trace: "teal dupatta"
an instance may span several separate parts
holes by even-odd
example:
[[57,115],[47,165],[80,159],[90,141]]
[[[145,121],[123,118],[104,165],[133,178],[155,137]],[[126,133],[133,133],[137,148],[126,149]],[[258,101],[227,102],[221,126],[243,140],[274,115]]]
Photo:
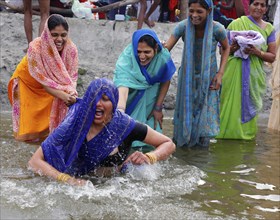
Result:
[[[129,88],[129,93],[127,103],[127,108],[126,112],[133,118],[154,128],[154,117],[148,118],[153,109],[157,99],[160,87],[160,83],[170,80],[176,69],[169,52],[166,48],[163,47],[155,32],[149,29],[142,29],[134,32],[132,39],[132,43],[127,46],[119,57],[116,64],[116,68],[114,72],[114,84],[118,87],[125,87]],[[139,39],[145,35],[150,35],[157,41],[158,47],[157,53],[152,60],[147,66],[141,66],[137,52]],[[142,144],[133,142],[133,146],[139,146]],[[156,131],[162,132],[158,124]]]

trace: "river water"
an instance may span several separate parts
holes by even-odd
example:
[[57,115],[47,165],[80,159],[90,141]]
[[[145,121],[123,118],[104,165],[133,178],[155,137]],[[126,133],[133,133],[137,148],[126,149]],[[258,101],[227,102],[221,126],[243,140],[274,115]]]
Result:
[[[27,162],[38,146],[15,141],[12,135],[12,124],[10,112],[1,112],[1,139],[0,157],[1,167],[1,179],[0,183],[1,191],[1,219],[122,219],[209,219],[280,219],[280,139],[279,134],[268,131],[265,126],[266,123],[260,124],[259,132],[256,140],[248,141],[213,140],[209,148],[177,149],[176,153],[168,160],[151,166],[129,167],[129,172],[125,175],[116,175],[110,178],[97,178],[91,177],[88,185],[84,187],[75,187],[62,184],[44,177],[37,176],[27,169]],[[164,131],[168,136],[172,137],[172,123],[167,118]]]

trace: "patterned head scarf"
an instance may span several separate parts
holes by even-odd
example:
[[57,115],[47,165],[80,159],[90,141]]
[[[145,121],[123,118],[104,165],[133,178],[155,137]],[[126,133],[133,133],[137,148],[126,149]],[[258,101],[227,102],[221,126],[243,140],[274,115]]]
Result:
[[[46,23],[43,31],[41,37],[36,38],[30,43],[27,54],[29,71],[32,77],[36,79],[40,83],[44,86],[50,87],[54,89],[61,90],[68,93],[73,92],[77,94],[76,89],[76,83],[78,76],[78,52],[76,47],[73,42],[68,38],[60,55],[56,47],[48,26],[49,18]],[[67,112],[67,107],[61,99],[55,98],[53,102],[52,107],[50,118],[50,132],[61,123]],[[64,18],[60,15],[55,14],[48,17],[56,16]]]

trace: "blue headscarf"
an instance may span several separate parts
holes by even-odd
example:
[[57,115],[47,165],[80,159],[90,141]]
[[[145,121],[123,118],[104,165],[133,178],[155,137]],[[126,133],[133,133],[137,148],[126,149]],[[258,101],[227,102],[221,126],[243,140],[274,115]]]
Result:
[[[115,148],[119,146],[130,133],[135,125],[135,121],[127,115],[122,113],[116,109],[118,101],[118,90],[111,81],[103,78],[91,82],[82,99],[78,99],[76,103],[70,107],[68,114],[64,120],[42,144],[43,151],[45,160],[51,165],[61,172],[64,172],[72,174],[85,174],[99,165]],[[91,140],[87,143],[91,143],[88,147],[88,153],[83,149],[87,134],[94,120],[97,102],[102,98],[102,94],[108,96],[112,103],[113,107],[111,121]]]
[[155,32],[153,30],[149,29],[141,29],[136,31],[135,31],[132,38],[132,44],[134,55],[135,58],[140,68],[142,73],[145,77],[147,81],[150,85],[152,85],[159,82],[165,82],[171,79],[172,76],[175,72],[176,68],[171,58],[161,67],[156,75],[152,77],[151,76],[148,72],[146,67],[141,65],[137,50],[138,50],[138,46],[140,38],[146,35],[148,35],[152,37],[157,43],[158,47],[158,51],[156,52],[160,53],[162,51],[163,47]]

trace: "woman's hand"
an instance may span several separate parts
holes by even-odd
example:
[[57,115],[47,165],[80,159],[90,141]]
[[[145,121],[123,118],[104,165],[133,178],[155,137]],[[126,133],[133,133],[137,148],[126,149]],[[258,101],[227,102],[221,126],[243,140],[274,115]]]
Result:
[[150,164],[150,161],[148,157],[143,153],[139,151],[135,151],[137,152],[132,153],[126,160],[124,163],[124,164],[128,162],[130,162],[135,165],[140,165],[146,163],[146,164]]
[[64,96],[63,96],[62,100],[65,104],[65,105],[69,107],[70,106],[76,102],[76,97],[78,97],[74,94],[76,93],[69,93],[69,94],[65,92]]
[[162,111],[159,111],[154,109],[150,114],[148,118],[148,120],[152,117],[154,117],[154,129],[156,129],[157,125],[158,122],[160,127],[162,130],[163,115]]
[[238,41],[233,41],[231,45],[230,46],[230,54],[234,54],[239,48],[240,50],[240,47],[237,42]]
[[209,88],[211,89],[209,90],[219,90],[222,83],[223,72],[222,74],[222,72],[218,72],[212,80]]
[[77,95],[78,95],[77,91],[73,91],[67,92],[61,90],[50,88],[52,87],[44,86],[43,84],[44,89],[51,95],[57,98],[62,100],[65,104],[68,107],[76,102]]
[[69,178],[66,182],[67,183],[70,185],[77,186],[85,186],[87,182],[87,180],[75,178],[73,177]]
[[248,45],[249,46],[244,49],[244,51],[243,49],[244,53],[251,55],[257,55],[261,54],[261,51],[258,49],[253,45]]

